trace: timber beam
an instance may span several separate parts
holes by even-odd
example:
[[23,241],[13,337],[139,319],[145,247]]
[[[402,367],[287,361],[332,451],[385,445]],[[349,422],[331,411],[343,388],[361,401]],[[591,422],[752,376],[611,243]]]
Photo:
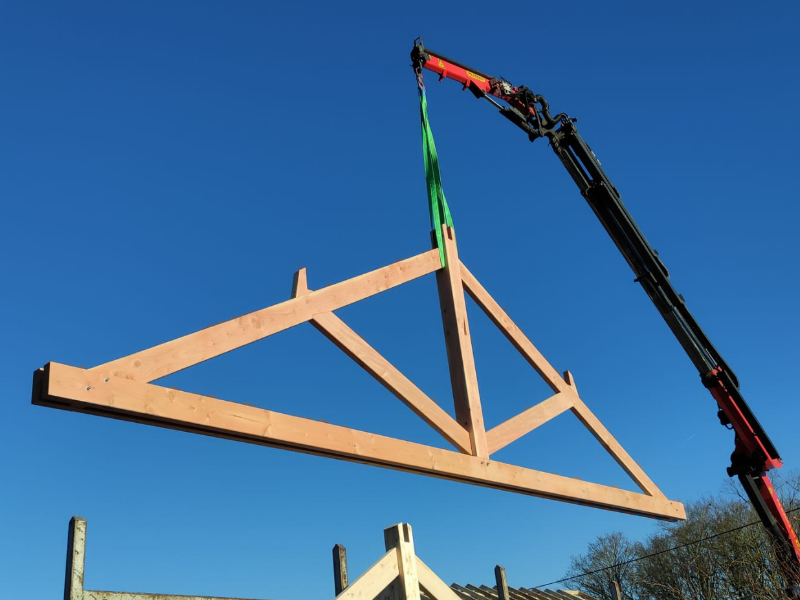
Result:
[[650,496],[446,450],[227,401],[56,363],[49,363],[35,374],[34,404],[114,418],[243,442],[286,449],[421,474],[508,491],[671,521],[685,518],[682,505],[660,496]]

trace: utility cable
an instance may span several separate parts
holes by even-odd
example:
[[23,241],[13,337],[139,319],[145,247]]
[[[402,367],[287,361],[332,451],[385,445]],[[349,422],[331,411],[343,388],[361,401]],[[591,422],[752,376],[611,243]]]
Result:
[[[591,575],[620,567],[663,554],[674,551],[697,544],[756,525],[761,524],[761,519],[753,522],[714,534],[701,539],[695,540],[666,549],[642,556],[584,573],[564,578],[544,584],[536,586],[535,589],[540,589],[552,585]],[[800,507],[797,507],[790,510],[784,511],[788,514],[798,511]]]

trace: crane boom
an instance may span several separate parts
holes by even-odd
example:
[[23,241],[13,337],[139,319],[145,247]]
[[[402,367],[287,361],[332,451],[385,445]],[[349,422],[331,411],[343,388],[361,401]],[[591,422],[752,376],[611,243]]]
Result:
[[698,324],[669,280],[669,273],[622,202],[621,196],[602,168],[594,153],[578,132],[573,120],[563,113],[552,116],[546,99],[523,86],[514,86],[504,79],[492,77],[424,47],[421,39],[417,39],[411,54],[412,63],[420,83],[423,67],[438,74],[440,79],[454,79],[477,98],[487,100],[503,115],[526,133],[530,141],[545,137],[601,223],[634,272],[635,277],[687,354],[717,403],[720,422],[735,432],[735,446],[727,473],[738,478],[773,541],[779,565],[788,585],[787,596],[800,599],[800,543],[767,474],[769,470],[783,466],[780,455],[741,394],[737,378]]

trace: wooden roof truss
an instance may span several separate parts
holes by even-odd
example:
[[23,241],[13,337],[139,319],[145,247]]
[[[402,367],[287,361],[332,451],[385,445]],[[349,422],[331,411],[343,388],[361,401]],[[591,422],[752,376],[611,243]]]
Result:
[[[454,229],[443,226],[446,266],[442,268],[438,248],[318,290],[308,289],[305,268],[295,274],[291,299],[86,370],[53,362],[35,373],[33,403],[42,405],[391,468],[504,490],[667,520],[685,519],[684,507],[665,496],[582,401],[569,371],[561,377],[459,259]],[[308,321],[441,435],[455,450],[448,450],[160,386],[151,382]],[[436,276],[455,410],[455,419],[334,314],[336,310],[433,272]],[[628,474],[642,492],[637,493],[491,460],[491,455],[567,410],[573,413]],[[484,425],[464,294],[468,294],[552,389],[553,395],[487,431]]]

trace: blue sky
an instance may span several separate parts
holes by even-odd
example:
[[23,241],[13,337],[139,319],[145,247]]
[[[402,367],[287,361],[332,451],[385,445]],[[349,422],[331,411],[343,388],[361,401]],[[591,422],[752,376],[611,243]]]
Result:
[[[293,271],[308,266],[309,286],[320,287],[423,251],[429,239],[416,90],[407,55],[417,35],[441,53],[545,94],[553,109],[573,116],[698,319],[739,377],[743,392],[792,470],[800,466],[794,374],[799,360],[797,193],[798,4],[780,1],[761,11],[746,3],[569,2],[543,9],[530,5],[330,3],[25,3],[0,7],[2,65],[0,149],[3,415],[0,508],[6,519],[0,554],[0,596],[45,600],[61,594],[68,519],[78,513],[90,522],[86,586],[95,589],[307,600],[333,596],[330,548],[337,542],[348,547],[351,576],[361,573],[382,554],[382,528],[403,521],[413,524],[418,554],[448,582],[491,583],[494,564],[505,565],[511,586],[531,586],[560,578],[573,555],[597,536],[617,529],[635,538],[654,530],[654,521],[342,462],[31,406],[30,373],[50,360],[89,367],[288,298]],[[723,486],[733,436],[717,424],[713,401],[560,164],[542,140],[534,144],[455,84],[427,75],[429,108],[462,259],[559,370],[571,369],[585,401],[669,497],[690,502]],[[424,424],[312,328],[307,324],[169,377],[165,385],[419,441],[438,443]],[[338,314],[449,411],[449,381],[432,276],[342,310]],[[563,415],[497,456],[502,460],[627,488],[626,478],[571,415]],[[544,386],[473,304],[470,315],[486,423],[495,424],[548,395]]]

